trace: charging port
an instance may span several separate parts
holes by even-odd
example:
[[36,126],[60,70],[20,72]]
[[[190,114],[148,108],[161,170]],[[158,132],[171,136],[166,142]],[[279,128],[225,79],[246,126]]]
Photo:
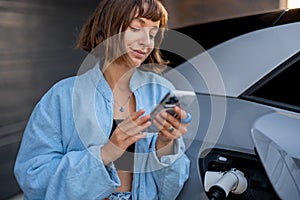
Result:
[[[256,155],[242,153],[220,149],[212,149],[202,154],[206,156],[200,156],[199,161],[199,168],[203,183],[205,184],[205,177],[209,173],[215,173],[216,176],[219,173],[219,178],[224,177],[224,173],[232,171],[233,169],[237,169],[242,173],[244,177],[247,182],[247,186],[245,190],[241,193],[230,192],[233,190],[226,189],[225,193],[225,197],[219,199],[240,200],[240,199],[247,200],[258,200],[262,199],[267,200],[278,200],[280,199],[274,190],[259,159]],[[219,187],[219,184],[215,187],[210,187],[210,190],[206,190],[208,196],[217,195],[224,196],[217,187]],[[234,178],[232,174],[227,174],[230,179],[234,182]],[[230,180],[226,178],[225,180]],[[228,186],[229,188],[232,186]]]

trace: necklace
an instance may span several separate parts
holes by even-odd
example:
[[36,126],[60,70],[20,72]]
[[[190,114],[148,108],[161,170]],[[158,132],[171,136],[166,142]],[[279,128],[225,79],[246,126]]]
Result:
[[125,111],[124,107],[129,101],[130,100],[133,93],[131,92],[128,96],[124,104],[123,105],[119,104],[115,99],[115,103],[120,107],[119,110],[120,112],[124,112]]

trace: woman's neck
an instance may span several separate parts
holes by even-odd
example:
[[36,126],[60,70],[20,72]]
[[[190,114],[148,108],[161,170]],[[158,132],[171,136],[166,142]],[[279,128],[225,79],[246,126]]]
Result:
[[113,63],[108,66],[104,67],[103,73],[105,78],[112,90],[116,89],[117,86],[119,88],[117,89],[125,90],[129,89],[129,82],[134,70],[134,69],[121,65],[114,63]]
[[115,104],[114,105],[114,117],[119,119],[123,119],[127,117],[132,113],[135,111],[135,99],[133,94],[130,89],[129,85],[130,79],[133,73],[134,69],[134,68],[125,67],[121,65],[110,64],[109,67],[104,68],[103,73],[104,76],[109,85],[112,90]]

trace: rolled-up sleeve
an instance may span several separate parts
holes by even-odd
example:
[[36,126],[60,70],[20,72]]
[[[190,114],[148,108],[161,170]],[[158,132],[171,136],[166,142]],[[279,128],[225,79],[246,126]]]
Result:
[[16,161],[14,171],[17,180],[24,194],[24,199],[53,199],[54,196],[57,199],[102,199],[106,197],[110,194],[120,185],[120,181],[117,175],[116,169],[112,165],[106,166],[102,163],[100,152],[101,145],[90,146],[86,149],[83,144],[78,144],[79,149],[66,150],[69,146],[64,142],[61,129],[62,123],[70,123],[63,120],[60,115],[62,108],[57,95],[51,89],[41,100],[37,105],[32,113],[25,130],[22,141]]
[[[175,199],[181,190],[189,176],[190,162],[189,158],[185,154],[185,146],[182,138],[180,138],[174,141],[174,154],[170,155],[164,155],[159,159],[157,156],[156,151],[153,151],[154,147],[151,148],[152,150],[149,156],[147,166],[152,168],[153,172],[152,172],[156,185],[157,189],[158,199]],[[154,138],[155,141],[158,138]],[[152,143],[155,144],[155,142]]]

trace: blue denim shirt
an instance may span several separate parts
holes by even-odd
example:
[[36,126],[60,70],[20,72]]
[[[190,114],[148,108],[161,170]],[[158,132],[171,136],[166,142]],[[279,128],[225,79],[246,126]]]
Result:
[[[107,166],[103,164],[100,152],[100,148],[107,142],[112,127],[114,102],[112,91],[103,76],[98,64],[94,68],[81,75],[65,79],[54,85],[41,99],[31,115],[25,130],[15,166],[15,175],[26,199],[50,199],[73,200],[77,199],[84,200],[102,199],[109,196],[120,184],[116,169],[112,163]],[[190,162],[184,153],[185,147],[182,138],[176,140],[174,147],[174,154],[163,156],[159,159],[156,155],[155,148],[157,133],[148,133],[146,138],[140,140],[136,144],[132,193],[133,199],[148,200],[154,199],[169,200],[176,198],[188,177]],[[153,108],[168,91],[174,89],[171,83],[162,77],[150,72],[146,72],[136,69],[130,80],[130,88],[136,97],[136,110],[145,109],[147,115]]]

